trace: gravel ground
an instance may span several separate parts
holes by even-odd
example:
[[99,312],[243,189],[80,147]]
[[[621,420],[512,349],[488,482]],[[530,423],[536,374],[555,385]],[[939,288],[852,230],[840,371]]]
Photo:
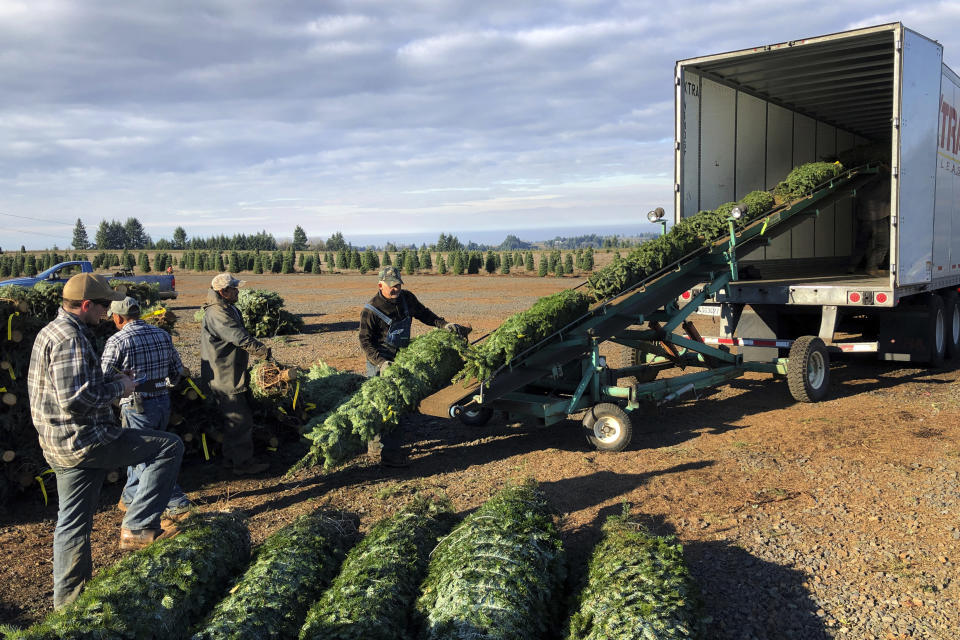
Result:
[[[257,542],[305,511],[324,505],[356,514],[364,528],[408,502],[417,490],[447,494],[461,514],[475,508],[507,482],[535,477],[556,508],[570,561],[571,593],[606,518],[628,502],[655,533],[677,535],[702,592],[709,623],[708,639],[926,638],[952,640],[960,636],[960,592],[956,568],[960,529],[960,399],[957,369],[928,370],[849,359],[833,364],[831,398],[818,404],[795,404],[784,383],[759,374],[746,376],[701,397],[634,414],[634,444],[621,454],[604,454],[588,448],[575,418],[546,429],[511,421],[499,413],[486,428],[467,428],[448,420],[419,416],[409,419],[407,436],[414,463],[408,470],[387,471],[360,459],[332,473],[307,472],[291,480],[281,478],[298,451],[281,451],[267,478],[236,480],[195,459],[183,470],[182,485],[210,508],[244,508]],[[278,291],[308,325],[304,335],[269,341],[279,361],[305,366],[319,357],[339,368],[361,370],[363,363],[355,337],[360,306],[374,292],[371,276],[325,275],[251,278],[251,286]],[[50,534],[56,510],[28,502],[10,523],[0,526],[0,617],[27,624],[49,609]],[[433,310],[451,320],[473,323],[479,336],[542,296],[578,282],[572,279],[505,277],[446,278],[410,277],[409,287]],[[177,276],[181,297],[172,306],[180,316],[178,344],[189,367],[197,366],[197,324],[191,321],[210,276]],[[119,523],[115,487],[105,490],[93,533],[97,568],[116,560],[115,533]]]

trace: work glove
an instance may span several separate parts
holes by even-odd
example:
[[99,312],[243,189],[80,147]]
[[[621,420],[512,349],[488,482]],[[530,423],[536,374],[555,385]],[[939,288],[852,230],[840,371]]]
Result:
[[181,378],[192,378],[191,372],[188,367],[184,366],[182,368],[181,375],[180,373]]
[[470,329],[464,326],[454,323],[448,323],[444,325],[443,329],[448,331],[462,338],[466,338],[470,331]]
[[379,365],[378,370],[380,375],[384,375],[392,363],[391,361],[385,361]]

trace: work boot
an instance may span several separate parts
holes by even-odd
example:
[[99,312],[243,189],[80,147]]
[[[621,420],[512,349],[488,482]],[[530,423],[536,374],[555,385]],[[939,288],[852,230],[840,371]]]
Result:
[[121,528],[119,549],[123,551],[133,551],[145,548],[157,540],[172,538],[180,533],[175,523],[170,526],[159,529],[152,529],[130,530],[125,528]]
[[401,449],[390,449],[388,450],[382,450],[379,463],[383,467],[403,468],[411,466],[411,461],[405,452]]
[[232,468],[233,474],[239,476],[255,475],[266,471],[269,467],[269,463],[263,462],[258,462],[252,458],[244,462],[234,464]]
[[171,510],[169,509],[163,512],[161,519],[161,528],[165,530],[175,526],[191,515],[191,509],[195,506],[191,504],[189,507],[183,507]]

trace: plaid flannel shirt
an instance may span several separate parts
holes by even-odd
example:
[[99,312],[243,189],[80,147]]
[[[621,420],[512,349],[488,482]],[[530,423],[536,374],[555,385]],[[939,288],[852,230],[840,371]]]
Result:
[[99,359],[92,345],[90,332],[75,316],[61,308],[56,319],[47,324],[38,334],[33,346],[27,381],[32,418],[47,462],[53,466],[74,467],[82,461],[87,451],[93,446],[113,442],[121,433],[121,427],[114,414],[110,404],[124,392],[122,383],[109,381],[102,373]]
[[[146,398],[157,397],[167,394],[168,390],[159,386],[167,378],[170,384],[176,384],[183,367],[181,359],[167,332],[141,320],[132,320],[106,341],[101,362],[103,373],[108,376],[115,370],[134,372],[135,378],[157,383],[137,388],[137,393]],[[125,404],[133,400],[130,396],[121,400],[121,404]]]

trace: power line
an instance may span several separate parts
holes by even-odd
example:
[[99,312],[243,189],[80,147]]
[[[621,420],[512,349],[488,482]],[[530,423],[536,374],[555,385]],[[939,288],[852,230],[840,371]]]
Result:
[[39,218],[0,212],[0,216],[5,216],[18,218],[36,221],[43,222],[51,224],[60,224],[66,226],[73,226],[76,224],[73,222],[70,223],[59,221]]
[[41,232],[34,231],[23,229],[9,228],[5,228],[5,229],[13,232],[26,233],[45,236],[58,239],[63,239],[67,236],[61,235],[57,235]]

